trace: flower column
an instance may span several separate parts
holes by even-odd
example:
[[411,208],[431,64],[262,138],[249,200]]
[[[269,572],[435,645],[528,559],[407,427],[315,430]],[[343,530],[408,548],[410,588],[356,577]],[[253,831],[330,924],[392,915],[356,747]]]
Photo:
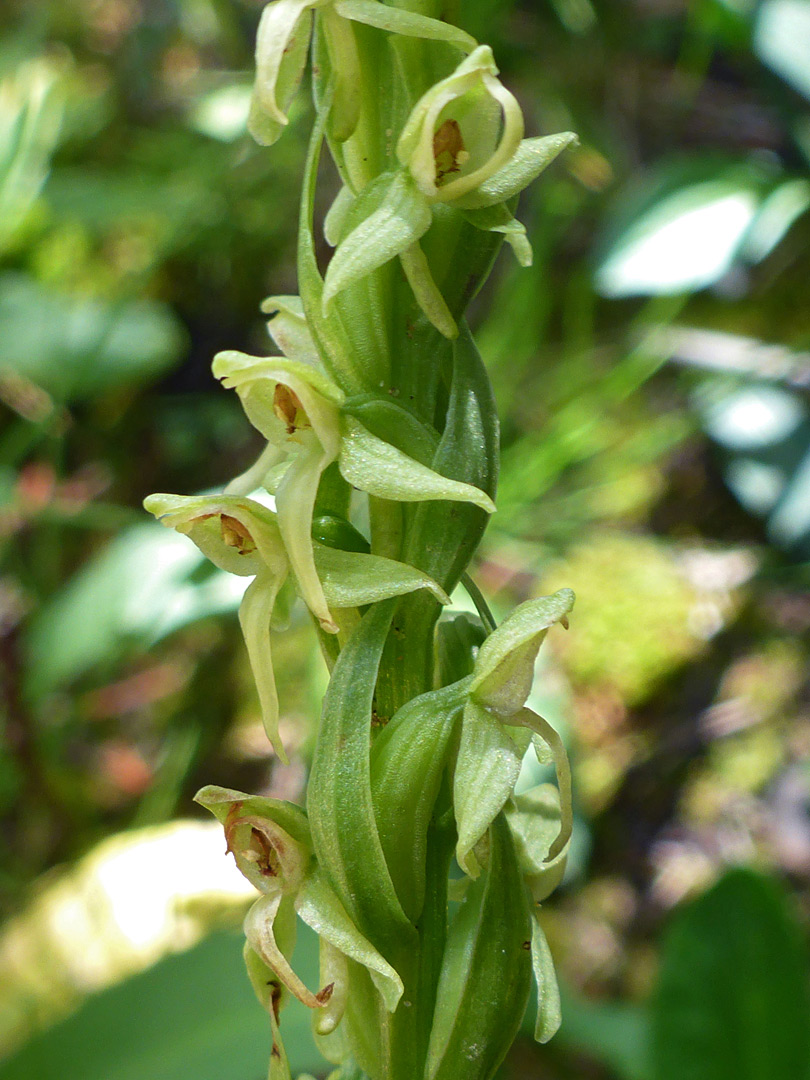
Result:
[[[222,822],[238,865],[262,893],[245,921],[247,967],[273,1028],[272,1077],[289,1077],[279,1032],[279,1012],[289,992],[311,1007],[322,1049],[346,1080],[360,1070],[373,1080],[489,1080],[508,1049],[525,1011],[532,971],[539,985],[538,1039],[551,1037],[558,1021],[557,984],[535,909],[562,877],[571,829],[569,775],[557,733],[525,707],[538,648],[550,626],[564,622],[574,600],[568,591],[522,605],[496,629],[482,601],[479,617],[441,617],[449,594],[462,580],[493,509],[498,467],[498,424],[491,387],[463,314],[506,238],[522,265],[532,260],[524,228],[513,216],[517,196],[575,137],[569,133],[524,140],[521,108],[500,81],[491,50],[440,19],[435,0],[275,0],[261,15],[250,129],[267,146],[280,136],[311,51],[316,116],[303,185],[298,244],[299,297],[273,297],[264,305],[281,358],[221,353],[213,373],[239,395],[248,418],[268,442],[257,463],[219,496],[152,496],[147,505],[166,525],[184,531],[218,566],[255,579],[245,593],[241,620],[269,734],[281,756],[268,627],[276,595],[291,580],[310,609],[330,672],[305,810],[211,786],[197,796]],[[318,165],[326,144],[342,182],[322,229],[334,252],[323,277],[316,259],[313,208]],[[310,991],[289,967],[296,913],[320,935],[321,988]],[[531,745],[556,771],[558,784],[513,797],[520,762]],[[450,881],[454,855],[462,876]]]

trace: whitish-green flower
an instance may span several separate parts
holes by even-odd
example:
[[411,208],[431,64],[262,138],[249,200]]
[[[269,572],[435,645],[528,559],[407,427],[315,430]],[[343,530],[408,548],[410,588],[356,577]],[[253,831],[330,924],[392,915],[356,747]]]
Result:
[[566,753],[558,733],[541,717],[524,706],[531,690],[536,656],[549,628],[556,623],[567,625],[567,616],[574,604],[574,594],[568,588],[551,595],[519,605],[483,643],[478,651],[463,717],[462,730],[454,777],[454,803],[458,832],[456,856],[460,866],[471,876],[477,876],[479,866],[473,850],[509,798],[517,779],[526,745],[518,736],[521,727],[533,732],[535,747],[541,760],[553,762],[557,771],[561,817],[556,837],[543,855],[543,862],[559,867],[558,856],[568,847],[572,822],[570,771]]
[[[240,607],[239,618],[257,688],[265,730],[280,759],[287,760],[278,732],[279,705],[272,664],[270,624],[277,596],[291,565],[278,516],[255,500],[233,495],[186,496],[157,494],[147,497],[144,506],[165,525],[187,535],[216,566],[225,571],[255,578],[244,594]],[[355,608],[425,587],[442,603],[448,603],[448,598],[429,576],[408,565],[377,556],[336,550],[314,544],[307,533],[311,572],[317,589],[308,594],[309,569],[304,582],[298,581],[304,600],[326,628],[337,628],[329,609]]]
[[331,134],[340,141],[350,138],[360,114],[360,62],[351,23],[359,22],[381,30],[413,37],[444,41],[466,52],[476,47],[474,39],[459,29],[441,21],[384,4],[376,0],[274,0],[263,11],[258,30],[256,50],[256,76],[248,127],[256,140],[266,146],[275,142],[288,122],[287,112],[299,86],[306,63],[314,17],[318,17],[325,40],[334,80],[330,125]]
[[323,299],[325,307],[343,289],[398,255],[420,307],[444,336],[456,337],[456,324],[431,274],[419,242],[433,222],[432,207],[440,202],[454,205],[478,229],[503,233],[523,265],[531,264],[531,251],[524,229],[506,205],[542,171],[576,137],[571,133],[524,141],[523,116],[518,102],[497,78],[498,72],[490,46],[479,46],[459,64],[454,72],[431,87],[414,106],[399,137],[396,152],[402,170],[381,175],[374,182],[373,198],[367,189],[363,197],[370,206],[370,214],[347,235],[341,236],[340,224],[346,220],[353,196],[345,190],[338,196],[327,234],[339,244],[325,276]]
[[[372,434],[354,418],[341,412],[344,396],[340,388],[312,363],[285,358],[255,357],[233,351],[217,354],[212,372],[229,388],[237,390],[249,420],[269,442],[257,465],[238,481],[242,490],[263,483],[275,493],[278,526],[289,561],[307,605],[328,633],[339,629],[331,617],[316,563],[311,530],[317,490],[324,470],[335,460],[344,479],[355,487],[377,497],[406,502],[438,499],[473,502],[489,512],[495,509],[491,499],[476,487],[446,478]],[[304,330],[299,326],[296,347],[305,356]],[[292,348],[292,332],[274,331]]]
[[[404,989],[398,974],[356,927],[315,861],[306,813],[297,805],[209,785],[196,794],[195,800],[212,812],[224,826],[228,851],[232,853],[240,870],[261,894],[245,917],[248,970],[261,1002],[277,1016],[283,991],[289,991],[306,1005],[319,1011],[316,1031],[328,1035],[339,1024],[347,1000],[348,958],[365,967],[389,1012],[395,1009]],[[289,964],[294,945],[296,914],[320,936],[322,972],[329,978],[317,992],[310,991]]]

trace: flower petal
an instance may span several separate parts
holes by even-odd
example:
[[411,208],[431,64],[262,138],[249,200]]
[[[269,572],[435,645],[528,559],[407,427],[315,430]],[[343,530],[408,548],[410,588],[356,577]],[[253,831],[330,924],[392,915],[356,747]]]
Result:
[[549,628],[557,622],[564,623],[574,604],[574,593],[569,589],[563,589],[550,596],[528,601],[518,606],[484,642],[479,650],[470,692],[478,702],[506,721],[522,708],[530,692],[536,656]]
[[294,927],[295,916],[291,900],[286,900],[281,893],[261,896],[250,908],[244,920],[244,930],[248,945],[289,991],[304,1004],[313,1009],[320,1009],[330,999],[331,987],[324,987],[318,994],[313,994],[295,973],[289,963],[285,951],[292,952],[292,947],[284,950],[276,937],[276,921],[282,922],[289,917],[283,906],[288,904]]
[[276,502],[279,527],[289,559],[304,601],[327,633],[338,633],[338,626],[330,614],[322,585],[315,566],[312,533],[313,512],[320,477],[333,458],[313,441],[308,445],[303,446],[291,463],[276,490]]
[[578,137],[572,132],[563,132],[547,136],[522,140],[514,155],[506,165],[483,182],[473,191],[458,198],[457,205],[464,209],[478,209],[509,201],[527,187],[566,148],[578,144]]
[[507,241],[513,249],[516,257],[522,267],[532,266],[533,256],[531,245],[527,237],[525,226],[512,215],[505,205],[499,204],[494,206],[473,210],[462,211],[464,218],[471,224],[483,231],[502,233]]
[[257,575],[244,594],[239,610],[239,619],[259,699],[264,729],[279,759],[286,764],[288,760],[278,732],[279,707],[271,656],[270,622],[277,595],[284,579],[269,572],[265,571]]
[[275,0],[264,8],[258,28],[256,47],[256,76],[248,124],[251,134],[261,145],[270,145],[275,142],[288,122],[286,111],[298,88],[306,63],[312,24],[312,9],[321,0]]
[[459,330],[443,296],[434,280],[427,260],[419,243],[414,243],[400,253],[400,260],[406,277],[420,308],[431,323],[445,337],[452,340],[458,336]]
[[480,870],[472,850],[484,836],[511,794],[521,769],[522,757],[518,747],[497,719],[473,700],[469,699],[464,710],[459,749],[454,773],[453,798],[458,835],[456,850],[456,858],[462,870],[471,877],[477,877]]
[[261,311],[271,316],[267,323],[269,333],[273,341],[287,358],[315,367],[319,366],[320,358],[303,310],[302,303],[299,296],[271,296],[261,303]]

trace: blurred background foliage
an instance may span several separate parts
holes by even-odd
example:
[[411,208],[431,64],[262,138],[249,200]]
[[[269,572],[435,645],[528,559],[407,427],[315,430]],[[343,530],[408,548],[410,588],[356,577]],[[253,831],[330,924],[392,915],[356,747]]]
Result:
[[[498,508],[480,555],[477,577],[500,615],[525,597],[566,584],[579,593],[570,633],[557,635],[539,670],[534,699],[570,742],[577,783],[577,843],[566,885],[544,908],[545,925],[564,980],[564,1029],[545,1049],[521,1039],[504,1067],[504,1077],[611,1080],[782,1080],[810,1076],[806,947],[810,911],[810,0],[456,0],[459,22],[494,47],[505,78],[522,100],[530,135],[573,128],[582,139],[524,198],[536,263],[520,271],[504,256],[472,315],[503,414],[503,475]],[[246,889],[223,855],[220,832],[198,819],[190,797],[204,781],[300,800],[324,674],[303,615],[294,609],[276,646],[289,768],[269,756],[235,620],[240,584],[207,567],[184,539],[145,521],[139,502],[151,490],[194,492],[222,484],[249,462],[257,444],[236,403],[213,383],[208,364],[218,348],[269,349],[258,306],[264,295],[294,291],[294,226],[307,119],[300,113],[272,152],[253,145],[245,131],[258,0],[5,0],[0,15],[0,806],[5,829],[0,866],[0,1078],[259,1080],[270,1034],[242,973],[238,928]],[[300,1011],[285,1020],[292,1065],[323,1075]],[[313,942],[303,933],[298,946],[315,982]]]

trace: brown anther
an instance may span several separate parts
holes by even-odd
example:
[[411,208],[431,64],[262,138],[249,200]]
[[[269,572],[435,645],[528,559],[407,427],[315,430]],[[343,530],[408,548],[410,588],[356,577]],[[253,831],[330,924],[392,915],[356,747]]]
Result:
[[436,165],[436,184],[440,185],[446,176],[459,171],[461,165],[465,163],[469,156],[465,148],[460,128],[456,120],[448,119],[442,123],[435,133],[433,139],[433,152]]
[[306,419],[298,420],[298,412],[303,413],[303,406],[295,393],[279,382],[275,388],[273,405],[275,413],[278,419],[285,423],[288,435],[294,434],[297,429],[306,425]]
[[316,998],[320,1005],[325,1005],[331,998],[334,988],[334,982],[325,985],[316,995]]
[[564,629],[569,630],[569,621],[567,616],[563,615],[560,620],[560,622]]
[[257,546],[249,532],[239,520],[223,513],[220,517],[221,523],[221,534],[223,542],[230,547],[236,548],[241,555],[252,554],[257,550]]
[[244,857],[254,862],[262,875],[266,877],[276,877],[279,869],[279,861],[278,852],[266,836],[256,828],[251,828],[251,848],[245,850]]

